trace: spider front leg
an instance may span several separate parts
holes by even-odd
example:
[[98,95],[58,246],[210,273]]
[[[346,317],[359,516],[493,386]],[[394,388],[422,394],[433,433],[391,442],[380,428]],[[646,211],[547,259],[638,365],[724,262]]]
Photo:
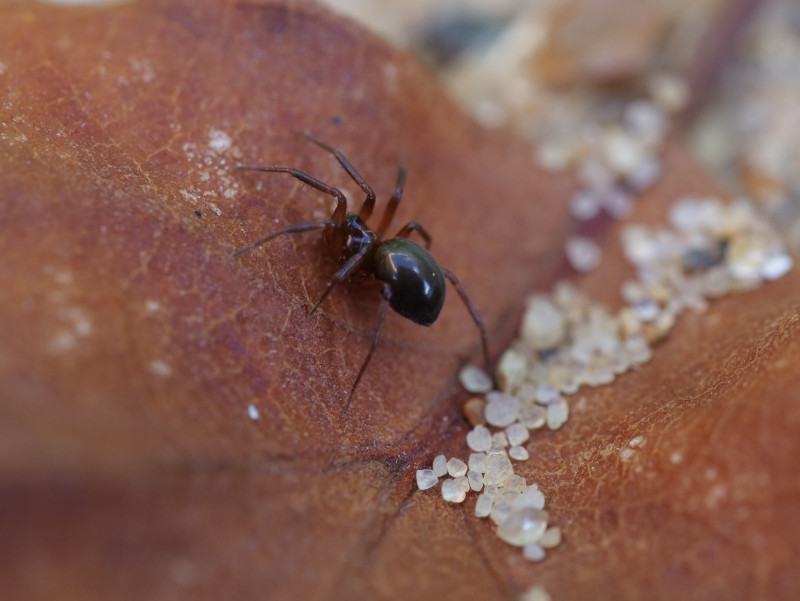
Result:
[[367,195],[358,213],[360,218],[365,221],[370,217],[373,211],[376,199],[376,196],[372,188],[363,178],[351,163],[340,150],[318,139],[303,131],[297,130],[298,134],[331,153],[345,170],[351,178],[362,190]]
[[354,393],[374,354],[377,347],[391,296],[391,288],[388,284],[384,284],[382,291],[383,299],[379,311],[378,322],[365,359],[358,373],[347,400],[341,414],[343,416],[347,413],[351,404]]
[[341,268],[334,273],[325,290],[319,299],[309,312],[309,316],[313,315],[318,307],[333,290],[335,287],[358,269],[364,261],[374,244],[365,244],[358,252],[349,258]]
[[308,222],[291,225],[270,233],[258,240],[248,245],[237,250],[229,255],[229,258],[235,258],[244,253],[254,249],[280,235],[284,234],[301,233],[324,228],[330,226],[336,226],[335,222],[331,220],[325,220],[317,222]]
[[347,200],[343,193],[338,189],[327,184],[300,170],[294,168],[282,166],[247,166],[239,165],[234,168],[237,170],[244,170],[268,172],[279,172],[288,173],[296,179],[336,199],[337,205],[330,219],[338,224],[343,223],[347,210]]
[[378,237],[382,238],[391,223],[393,219],[400,201],[402,198],[407,172],[406,164],[402,163],[399,167],[397,180],[395,190],[388,203],[378,227],[375,231]]

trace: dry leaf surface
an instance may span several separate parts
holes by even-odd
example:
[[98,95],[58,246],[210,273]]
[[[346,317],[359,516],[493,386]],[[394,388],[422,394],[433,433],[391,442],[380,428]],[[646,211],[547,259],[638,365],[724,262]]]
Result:
[[[297,166],[360,197],[360,192],[329,156],[292,133],[303,128],[342,148],[384,200],[392,193],[398,162],[408,162],[409,180],[395,227],[416,219],[432,232],[436,258],[460,276],[486,319],[496,352],[510,339],[526,293],[566,275],[560,248],[571,227],[563,204],[571,183],[534,170],[527,148],[501,134],[488,134],[460,115],[416,63],[356,28],[306,3],[170,1],[70,10],[22,2],[0,7],[0,80],[6,93],[0,112],[0,471],[0,579],[10,598],[98,598],[443,599],[512,599],[537,582],[559,599],[713,599],[792,598],[800,549],[799,487],[796,466],[800,412],[794,399],[798,355],[798,277],[795,273],[758,291],[724,299],[705,314],[684,316],[650,364],[606,387],[582,394],[565,429],[528,443],[533,459],[517,471],[546,491],[553,521],[565,531],[565,541],[543,564],[531,564],[493,535],[491,524],[473,517],[473,501],[457,507],[415,487],[414,474],[437,454],[466,455],[456,372],[467,357],[478,357],[477,334],[454,293],[434,327],[425,330],[391,314],[380,347],[346,418],[339,413],[372,333],[380,296],[356,282],[337,290],[311,319],[306,315],[335,268],[317,236],[284,238],[233,261],[227,254],[280,225],[327,216],[331,200],[285,176],[232,172],[238,162]],[[713,184],[673,141],[663,179],[644,199],[633,220],[662,221],[667,203],[683,192],[716,192]],[[611,305],[628,271],[617,248],[617,230],[602,231],[608,261],[579,284]]]

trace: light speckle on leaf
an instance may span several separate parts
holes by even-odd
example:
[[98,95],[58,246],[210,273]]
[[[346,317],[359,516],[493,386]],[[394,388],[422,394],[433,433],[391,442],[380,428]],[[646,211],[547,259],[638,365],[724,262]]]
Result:
[[209,133],[209,140],[208,147],[218,153],[222,153],[228,150],[232,145],[232,141],[229,135],[224,131],[212,128]]
[[164,377],[169,377],[172,373],[172,367],[162,360],[157,359],[150,362],[149,367],[150,371],[155,374]]

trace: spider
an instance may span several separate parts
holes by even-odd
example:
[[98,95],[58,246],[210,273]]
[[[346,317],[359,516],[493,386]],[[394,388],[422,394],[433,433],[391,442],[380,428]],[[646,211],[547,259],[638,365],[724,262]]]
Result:
[[[341,191],[297,169],[284,166],[235,166],[237,170],[287,173],[298,180],[336,199],[337,204],[330,218],[319,221],[297,223],[274,231],[231,254],[231,259],[254,249],[283,234],[295,234],[321,229],[330,254],[341,265],[331,278],[322,294],[309,312],[310,317],[338,284],[357,273],[373,277],[382,283],[382,300],[378,315],[378,322],[367,353],[348,396],[342,415],[348,411],[356,389],[376,349],[388,307],[415,323],[428,327],[435,322],[444,304],[446,291],[445,278],[453,284],[479,330],[485,362],[489,365],[488,346],[484,322],[459,281],[453,273],[439,265],[428,250],[432,240],[430,234],[419,223],[412,221],[403,226],[394,237],[386,240],[382,239],[394,216],[402,197],[406,176],[406,167],[400,164],[395,190],[388,203],[377,228],[373,230],[366,223],[374,211],[376,196],[372,188],[338,149],[299,130],[297,133],[332,154],[354,182],[367,194],[357,214],[347,213],[347,199]],[[425,242],[424,247],[408,237],[415,231]]]

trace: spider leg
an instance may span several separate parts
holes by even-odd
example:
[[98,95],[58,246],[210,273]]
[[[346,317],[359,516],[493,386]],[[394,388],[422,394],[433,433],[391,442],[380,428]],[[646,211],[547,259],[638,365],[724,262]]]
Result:
[[371,186],[367,183],[341,151],[330,145],[313,137],[309,134],[303,131],[297,130],[298,134],[331,153],[352,179],[362,190],[367,195],[359,211],[359,217],[365,221],[370,217],[373,211],[376,199],[376,196]]
[[481,317],[476,308],[471,301],[464,288],[454,274],[445,268],[442,268],[445,277],[451,281],[471,315],[480,332],[481,339],[485,363],[487,373],[491,373],[487,336],[485,325]]
[[432,238],[425,228],[419,223],[412,221],[401,228],[398,232],[395,237],[402,238],[409,238],[412,231],[417,231],[424,240],[426,249],[430,249]]
[[235,258],[242,254],[251,250],[267,242],[280,235],[285,234],[300,233],[337,225],[333,220],[325,220],[323,221],[299,223],[279,229],[268,234],[262,238],[248,245],[237,250],[229,255],[229,258]]
[[350,275],[361,265],[374,244],[366,244],[362,249],[347,260],[342,267],[335,272],[328,284],[325,290],[319,299],[309,312],[309,316],[313,315],[318,307],[339,283],[346,279]]
[[407,169],[405,164],[401,163],[399,167],[397,180],[395,190],[388,203],[378,227],[375,231],[379,238],[382,238],[391,223],[393,219],[402,196],[407,174]]
[[334,197],[337,201],[337,205],[330,219],[340,225],[344,220],[347,208],[347,200],[343,193],[335,187],[330,186],[300,170],[293,168],[282,166],[250,166],[238,165],[233,169],[240,170],[244,170],[268,172],[279,172],[288,173],[293,177],[306,184],[330,196]]
[[391,288],[388,284],[384,284],[382,292],[383,298],[379,311],[378,322],[365,359],[358,373],[345,405],[341,413],[343,417],[348,412],[355,391],[372,358],[377,347],[385,318],[391,295]]

